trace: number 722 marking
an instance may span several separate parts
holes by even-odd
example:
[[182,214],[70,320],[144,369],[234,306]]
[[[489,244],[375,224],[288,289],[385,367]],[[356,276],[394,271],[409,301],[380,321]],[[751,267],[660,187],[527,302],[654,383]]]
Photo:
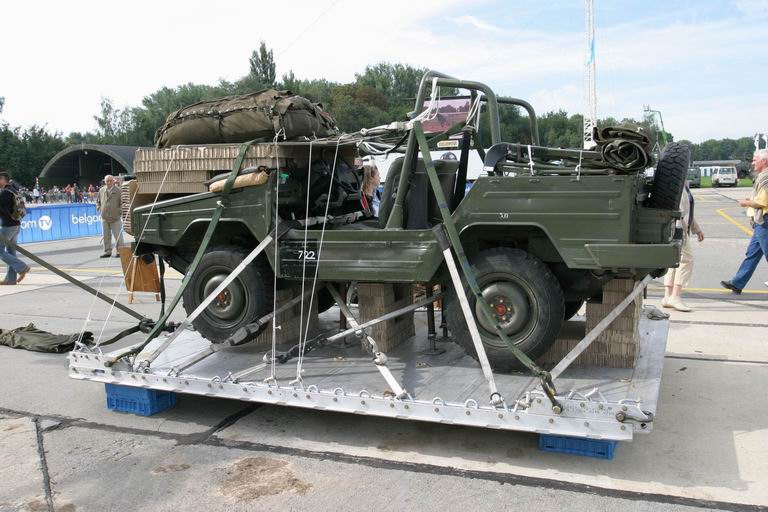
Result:
[[316,256],[315,251],[299,250],[298,253],[298,259],[301,260],[315,260]]

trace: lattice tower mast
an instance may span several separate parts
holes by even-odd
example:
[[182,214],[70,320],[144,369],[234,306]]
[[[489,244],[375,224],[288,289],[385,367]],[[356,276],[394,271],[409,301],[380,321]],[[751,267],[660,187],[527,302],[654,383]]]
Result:
[[595,45],[594,22],[594,11],[593,0],[585,0],[585,20],[586,42],[586,52],[584,79],[585,81],[585,107],[583,126],[583,140],[585,149],[591,148],[594,144],[594,129],[597,123],[595,67]]

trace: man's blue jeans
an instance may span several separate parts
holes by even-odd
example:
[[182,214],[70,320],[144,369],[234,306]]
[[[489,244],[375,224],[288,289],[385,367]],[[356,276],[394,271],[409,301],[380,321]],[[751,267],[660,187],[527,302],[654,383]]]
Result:
[[745,258],[736,274],[730,282],[739,289],[744,289],[764,255],[768,261],[768,228],[764,225],[755,224],[753,227],[753,234],[747,249]]
[[16,252],[14,246],[8,244],[15,244],[20,230],[20,226],[10,226],[6,227],[0,227],[0,258],[7,266],[7,272],[4,280],[10,284],[16,284],[17,274],[27,269],[27,265],[16,256]]

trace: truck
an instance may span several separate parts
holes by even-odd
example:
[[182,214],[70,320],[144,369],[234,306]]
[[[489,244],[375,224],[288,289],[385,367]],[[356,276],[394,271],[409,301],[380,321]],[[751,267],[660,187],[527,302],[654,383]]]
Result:
[[[248,254],[271,234],[275,239],[194,321],[194,328],[207,339],[219,343],[273,310],[274,284],[307,281],[342,284],[363,282],[439,284],[445,291],[444,314],[454,339],[470,356],[478,358],[459,299],[464,295],[473,311],[487,356],[494,371],[520,370],[520,360],[509,346],[509,341],[533,360],[552,346],[564,322],[577,313],[586,300],[599,300],[603,285],[614,278],[641,279],[649,275],[658,276],[679,263],[681,233],[674,227],[688,166],[688,149],[673,142],[663,150],[651,184],[641,172],[625,172],[609,168],[585,169],[580,158],[597,152],[540,147],[535,110],[524,100],[499,97],[486,85],[429,71],[422,79],[410,121],[397,124],[403,145],[392,145],[403,154],[388,169],[378,217],[372,216],[362,193],[362,171],[352,158],[338,158],[340,146],[356,152],[371,148],[362,137],[255,143],[292,149],[305,157],[261,168],[264,183],[223,192],[202,192],[136,207],[131,214],[136,255],[154,254],[186,277],[182,305],[190,314],[245,260]],[[424,111],[430,84],[433,97],[438,86],[467,90],[479,107],[460,123],[428,137],[429,149],[450,136],[461,140],[458,160],[431,160],[413,124]],[[454,226],[482,295],[472,294],[469,282],[460,290],[451,282],[436,227],[448,221]],[[522,108],[529,114],[530,144],[502,141],[498,108]],[[467,154],[476,150],[484,163],[484,172],[467,191]],[[475,129],[482,124],[490,130],[492,145],[487,150],[481,147]],[[427,167],[436,171],[442,194],[431,187]],[[318,298],[321,311],[334,305],[333,297],[321,294]],[[207,249],[193,266],[198,248],[208,232]],[[580,164],[568,167],[560,162],[578,160]],[[213,218],[220,205],[224,208],[218,220]],[[490,306],[492,318],[480,312]]]

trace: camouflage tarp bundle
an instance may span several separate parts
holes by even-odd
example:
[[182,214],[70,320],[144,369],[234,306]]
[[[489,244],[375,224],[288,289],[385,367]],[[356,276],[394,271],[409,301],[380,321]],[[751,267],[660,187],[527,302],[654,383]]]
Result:
[[603,165],[624,172],[633,172],[642,171],[650,165],[652,144],[648,137],[638,129],[634,129],[623,127],[607,127],[595,130],[595,140],[597,144],[597,149],[601,155],[603,162],[591,162],[587,165]]
[[267,89],[254,93],[200,102],[183,108],[170,114],[163,125],[155,134],[155,145],[160,148],[174,145],[195,144],[240,143],[260,138],[271,139],[282,130],[282,138],[288,140],[304,136],[321,138],[337,134],[335,120],[323,107],[291,92]]
[[[17,348],[40,352],[51,352],[56,353],[67,352],[73,349],[75,342],[81,337],[80,333],[68,335],[56,335],[36,328],[31,322],[29,325],[11,330],[4,330],[0,329],[0,345],[5,345],[12,348]],[[92,333],[88,332],[84,332],[81,340],[84,344],[92,342]]]

